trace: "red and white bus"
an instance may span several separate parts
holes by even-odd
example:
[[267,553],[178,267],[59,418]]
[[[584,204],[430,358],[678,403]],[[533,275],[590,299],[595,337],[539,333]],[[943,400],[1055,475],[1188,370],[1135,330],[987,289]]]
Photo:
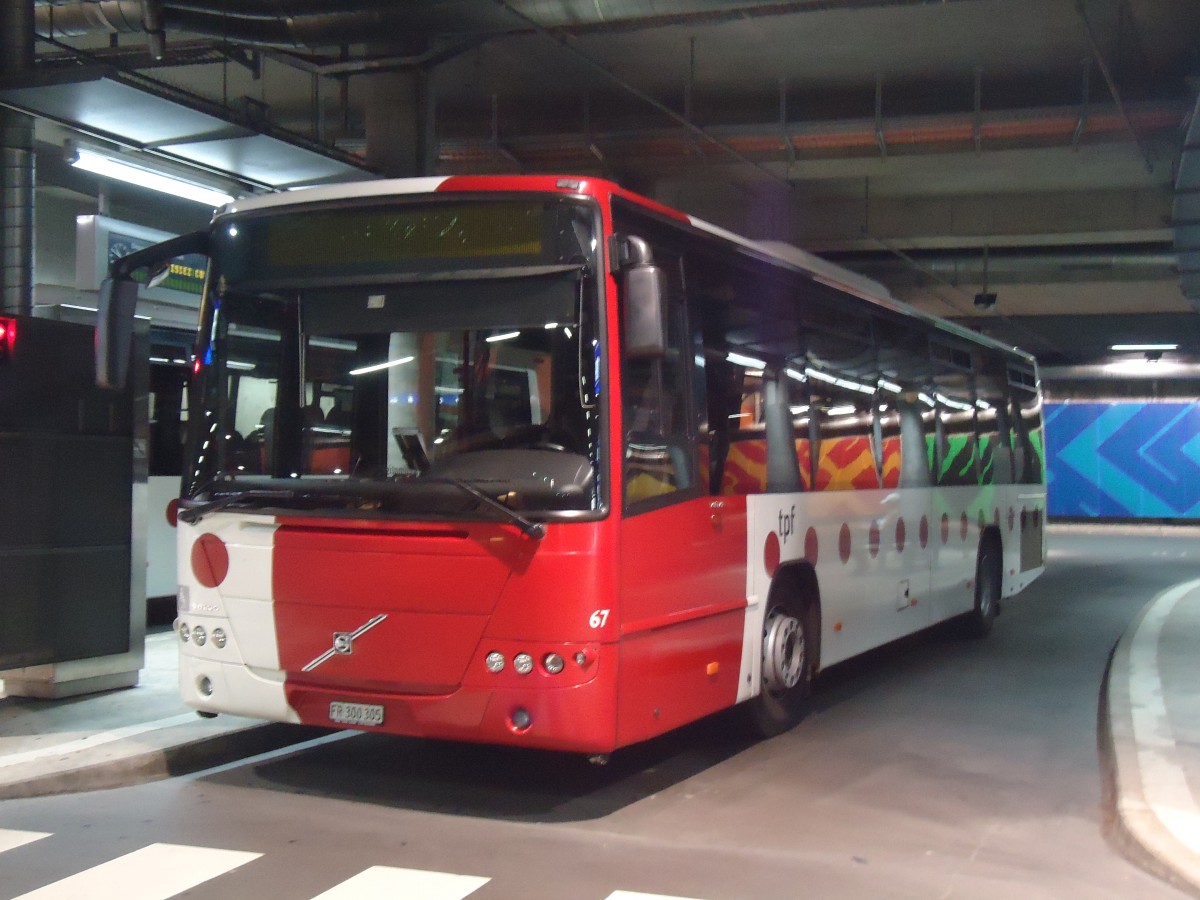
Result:
[[187,249],[210,257],[191,387],[189,434],[178,535],[181,694],[198,711],[603,755],[739,703],[762,734],[784,731],[803,717],[815,674],[828,666],[953,617],[986,634],[1002,600],[1027,586],[1045,567],[1044,451],[1038,378],[1032,357],[903,306],[877,284],[795,249],[748,241],[597,179],[530,176],[422,178],[322,188],[239,201],[218,212],[209,229],[119,261],[102,295],[101,380],[118,380],[131,272]]

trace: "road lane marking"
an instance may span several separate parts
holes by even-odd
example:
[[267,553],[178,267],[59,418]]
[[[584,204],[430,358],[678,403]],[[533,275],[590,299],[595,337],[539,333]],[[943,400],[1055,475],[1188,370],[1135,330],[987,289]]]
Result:
[[50,836],[50,833],[13,830],[0,828],[0,852],[10,850]]
[[490,878],[385,866],[373,866],[317,896],[312,900],[394,900],[399,897],[412,898],[416,900],[462,900],[488,882]]
[[230,871],[262,856],[258,853],[156,843],[22,895],[14,900],[77,900],[82,897],[91,900],[165,900]]

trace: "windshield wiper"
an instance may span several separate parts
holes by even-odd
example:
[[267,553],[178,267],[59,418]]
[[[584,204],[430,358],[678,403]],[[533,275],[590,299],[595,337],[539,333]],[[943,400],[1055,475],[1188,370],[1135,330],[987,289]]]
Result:
[[540,540],[546,535],[546,528],[544,523],[533,522],[503,504],[469,483],[459,479],[447,476],[435,476],[427,481],[446,483],[458,488],[499,512],[529,537],[535,540]]
[[253,489],[240,492],[228,494],[219,498],[182,509],[178,512],[178,518],[188,524],[195,524],[208,515],[226,508],[243,500],[251,500],[266,501],[281,500],[294,501],[298,495],[296,491],[285,489],[274,490],[258,489]]
[[[347,498],[351,496],[369,496],[360,488],[355,491],[347,491],[344,484],[335,489],[326,491],[313,491],[310,486],[308,490],[253,488],[239,492],[226,494],[210,501],[195,504],[179,511],[178,518],[188,524],[195,524],[208,515],[245,501],[257,501],[261,503],[282,502],[293,503],[303,497],[312,498],[318,494]],[[457,488],[491,509],[495,510],[531,539],[540,540],[545,536],[546,528],[544,524],[531,521],[471,484],[451,476],[437,476],[413,480],[411,484],[445,484]],[[385,490],[391,490],[391,486],[379,485]]]

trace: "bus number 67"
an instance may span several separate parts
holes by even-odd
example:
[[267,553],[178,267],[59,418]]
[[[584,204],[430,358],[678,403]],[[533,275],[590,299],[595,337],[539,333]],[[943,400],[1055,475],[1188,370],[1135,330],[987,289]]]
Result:
[[589,626],[594,629],[601,628],[605,625],[610,613],[610,609],[598,609],[592,613],[589,619]]

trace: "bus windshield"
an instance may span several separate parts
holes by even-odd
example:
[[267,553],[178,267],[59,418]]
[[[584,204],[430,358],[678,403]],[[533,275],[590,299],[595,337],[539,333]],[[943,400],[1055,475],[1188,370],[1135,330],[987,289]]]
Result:
[[511,201],[445,201],[226,217],[215,223],[209,287],[202,310],[196,385],[201,413],[193,418],[185,496],[192,500],[279,505],[344,515],[470,515],[481,494],[513,510],[544,512],[597,510],[603,504],[597,474],[600,458],[597,212],[587,203],[551,197]]

